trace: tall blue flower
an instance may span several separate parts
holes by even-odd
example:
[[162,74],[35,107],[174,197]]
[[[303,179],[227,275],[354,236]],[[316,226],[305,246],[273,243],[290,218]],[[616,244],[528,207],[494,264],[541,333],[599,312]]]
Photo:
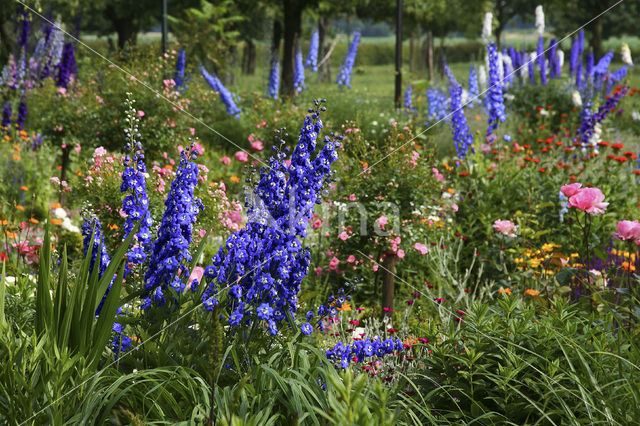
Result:
[[544,53],[544,41],[542,37],[539,37],[537,48],[537,61],[540,72],[541,84],[546,87],[547,84],[546,61]]
[[[144,279],[144,299],[143,308],[147,309],[153,303],[161,306],[165,304],[169,285],[179,295],[185,290],[185,278],[187,278],[187,268],[186,263],[192,260],[189,248],[192,238],[193,226],[199,213],[203,208],[202,202],[194,196],[194,189],[197,184],[198,166],[194,163],[189,161],[186,151],[182,151],[180,162],[175,178],[172,182],[170,191],[165,202],[165,211],[158,232],[150,259],[149,266]],[[195,160],[195,153],[191,156]]]
[[175,68],[174,77],[173,79],[175,83],[175,87],[179,89],[183,87],[184,85],[185,67],[186,63],[185,59],[186,53],[185,49],[180,49],[177,58]]
[[3,108],[2,115],[2,122],[0,123],[0,127],[1,127],[8,133],[10,129],[12,112],[12,106],[10,101],[6,101]]
[[535,85],[535,74],[534,63],[533,59],[529,56],[527,64],[528,66],[528,74],[530,82],[531,85]]
[[576,79],[575,85],[579,90],[582,89],[584,81],[583,79],[582,72],[582,63],[580,60],[577,64],[575,73]]
[[378,336],[371,338],[366,338],[362,340],[357,340],[350,344],[345,346],[342,342],[338,342],[334,347],[326,351],[326,357],[330,360],[338,364],[341,369],[346,369],[351,362],[361,363],[367,358],[375,357],[380,358],[398,351],[403,351],[403,342],[399,339],[393,340],[391,337],[384,340]]
[[67,88],[73,75],[77,74],[77,69],[73,43],[71,42],[66,42],[63,47],[62,57],[57,67],[56,86],[60,87]]
[[506,49],[504,49],[502,54],[502,58],[503,74],[502,72],[503,78],[503,83],[505,86],[510,85],[514,78],[513,65],[507,53]]
[[124,164],[126,168],[122,174],[121,192],[131,191],[132,192],[123,199],[123,211],[127,214],[124,227],[124,239],[132,232],[137,222],[140,221],[140,225],[137,233],[134,237],[132,245],[127,254],[126,274],[129,274],[129,263],[138,264],[143,264],[150,250],[151,244],[151,238],[150,229],[153,223],[149,210],[149,203],[146,188],[146,167],[142,150],[137,148],[132,159],[127,154]]
[[458,83],[455,77],[455,76],[448,65],[448,63],[443,58],[443,71],[448,80],[450,86],[451,85],[458,85]]
[[26,9],[23,9],[21,13],[20,26],[20,35],[18,41],[18,45],[23,51],[27,51],[27,44],[30,27],[30,20],[28,15]]
[[299,43],[296,48],[295,60],[294,65],[294,80],[293,78],[294,89],[299,93],[306,88],[305,84],[305,80],[303,58],[302,53]]
[[305,67],[310,67],[311,72],[316,72],[318,68],[318,62],[319,40],[319,33],[317,29],[315,29],[312,34],[309,47],[309,52],[305,62]]
[[278,99],[279,86],[280,76],[280,67],[279,58],[277,50],[272,53],[271,64],[271,68],[268,85],[267,91],[266,98]]
[[557,43],[557,39],[553,38],[549,43],[549,47],[546,53],[550,68],[549,73],[549,78],[556,78],[556,70],[555,63],[557,59],[556,57]]
[[18,115],[16,121],[16,125],[21,131],[24,127],[24,124],[26,120],[28,112],[27,105],[26,105],[24,96],[22,96],[18,107]]
[[228,115],[232,115],[236,118],[240,117],[241,110],[237,105],[234,99],[235,96],[226,88],[215,74],[209,74],[204,66],[200,66],[200,71],[203,77],[213,90],[219,93],[220,98],[225,105]]
[[404,93],[404,105],[406,112],[411,113],[416,112],[417,108],[413,106],[412,86],[411,83],[409,83]]
[[580,62],[582,60],[582,56],[584,51],[584,30],[581,29],[578,34],[578,48],[577,46],[578,53],[578,57],[580,58]]
[[492,42],[487,45],[489,62],[489,79],[488,83],[489,87],[486,95],[487,99],[488,113],[488,119],[487,138],[498,128],[500,122],[504,122],[506,119],[503,94],[503,90],[498,68],[498,56],[495,44]]
[[612,87],[618,83],[627,76],[628,70],[627,65],[623,65],[623,66],[614,72],[610,74],[606,94],[608,95],[611,91]]
[[245,227],[230,236],[205,270],[207,286],[202,297],[206,309],[211,310],[218,304],[218,292],[230,287],[227,310],[230,325],[240,324],[239,318],[243,318],[246,325],[257,319],[266,325],[271,334],[277,334],[277,325],[297,310],[298,301],[297,297],[302,280],[306,276],[310,260],[310,252],[302,247],[302,240],[306,235],[306,229],[315,205],[320,203],[320,194],[329,175],[331,163],[337,159],[338,142],[325,137],[323,147],[316,153],[316,142],[323,125],[319,115],[325,108],[319,108],[316,100],[316,109],[311,109],[304,121],[297,146],[292,155],[290,165],[286,165],[284,151],[276,149],[269,161],[269,167],[260,170],[260,175],[251,192],[247,189],[247,201],[249,220]]
[[[101,224],[98,218],[85,215],[81,229],[83,237],[83,248],[84,254],[86,257],[91,243],[91,257],[89,270],[89,274],[92,273],[97,261],[98,275],[101,278],[110,262],[110,258],[106,246],[104,242]],[[95,315],[99,315],[108,294],[113,284],[113,279],[104,294],[96,310]],[[91,240],[92,233],[94,238]]]
[[360,39],[360,33],[355,31],[353,38],[346,56],[343,62],[337,77],[336,82],[337,86],[346,86],[347,88],[351,88],[351,76],[357,53],[358,44]]
[[462,94],[463,88],[459,85],[450,85],[449,89],[451,100],[450,108],[451,110],[451,128],[453,135],[453,139],[456,150],[457,156],[461,159],[465,157],[467,151],[473,142],[473,136],[469,128],[464,112],[462,102]]
[[473,101],[478,99],[479,93],[479,89],[477,73],[475,66],[470,65],[469,69],[468,86],[469,97],[468,106],[473,108],[474,104]]
[[590,110],[590,103],[586,104],[581,119],[581,124],[577,132],[584,145],[589,146],[589,145],[593,146],[595,142],[590,140],[595,130],[596,124],[602,122],[611,111],[616,108],[619,101],[629,92],[629,86],[623,86],[620,90],[616,90],[612,95],[607,97],[604,103],[603,102],[595,113]]
[[[447,116],[448,103],[449,101],[447,96],[444,92],[439,89],[434,87],[427,88],[427,94],[426,92],[428,104],[427,108],[427,116],[428,120],[433,121],[439,121],[443,119]],[[425,124],[428,125],[429,121]]]
[[573,76],[577,67],[578,61],[580,60],[579,55],[579,41],[577,37],[573,39],[571,46],[569,62],[569,75]]

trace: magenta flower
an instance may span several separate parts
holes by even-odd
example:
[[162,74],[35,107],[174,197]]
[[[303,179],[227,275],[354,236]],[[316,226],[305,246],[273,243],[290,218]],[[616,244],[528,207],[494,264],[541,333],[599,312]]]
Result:
[[599,188],[580,188],[574,195],[570,196],[568,205],[593,215],[598,215],[603,214],[609,203],[603,202],[605,197]]
[[637,220],[631,221],[624,220],[618,222],[617,227],[617,232],[612,233],[613,237],[621,241],[632,241],[639,245],[640,245],[640,224]]
[[499,220],[499,219],[494,222],[493,227],[495,231],[504,235],[512,238],[516,236],[515,231],[517,230],[517,226],[512,222],[508,220]]
[[231,159],[227,156],[223,156],[222,158],[221,156],[220,162],[225,165],[230,165],[231,161]]

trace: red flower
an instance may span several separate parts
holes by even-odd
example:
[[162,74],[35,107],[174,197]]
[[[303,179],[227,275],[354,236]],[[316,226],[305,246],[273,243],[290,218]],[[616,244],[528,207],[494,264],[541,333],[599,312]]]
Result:
[[8,257],[6,253],[4,252],[0,252],[0,261],[2,261],[3,262],[8,260]]
[[620,143],[616,143],[612,145],[612,148],[617,150],[618,149],[622,149],[624,146],[624,144]]
[[610,143],[606,141],[602,141],[598,142],[598,144],[599,146],[608,147],[610,146]]
[[463,176],[463,177],[468,175],[469,173],[469,171],[462,171],[464,172],[460,172],[459,175],[459,176]]

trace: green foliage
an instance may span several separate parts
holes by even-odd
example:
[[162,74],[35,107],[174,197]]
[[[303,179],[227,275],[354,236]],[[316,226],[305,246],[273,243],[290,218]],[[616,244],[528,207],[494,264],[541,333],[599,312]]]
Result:
[[241,15],[236,15],[237,11],[233,7],[233,1],[229,0],[214,3],[204,0],[200,0],[200,8],[190,8],[183,11],[184,18],[169,17],[172,27],[172,31],[178,35],[180,42],[185,48],[189,58],[195,57],[199,63],[208,67],[212,66],[215,71],[219,73],[226,68],[229,51],[230,47],[234,45],[240,33],[233,29],[234,25],[244,19]]
[[430,404],[438,410],[443,420],[465,422],[481,418],[490,422],[502,422],[508,420],[517,424],[526,424],[539,422],[560,424],[587,422],[591,424],[627,424],[639,415],[637,402],[640,395],[638,362],[640,355],[637,346],[628,344],[637,337],[637,331],[628,332],[615,326],[615,320],[610,316],[598,321],[559,299],[552,302],[550,308],[524,304],[518,297],[503,296],[494,306],[476,305],[466,314],[464,324],[458,329],[443,330],[440,342],[433,347],[433,354],[425,359],[424,377],[415,381],[427,393]]

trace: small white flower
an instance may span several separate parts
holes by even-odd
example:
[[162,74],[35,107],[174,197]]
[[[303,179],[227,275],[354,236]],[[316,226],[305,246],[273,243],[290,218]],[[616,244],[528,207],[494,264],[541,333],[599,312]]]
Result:
[[538,5],[535,10],[535,25],[537,33],[541,36],[543,35],[545,27],[545,19],[542,5]]
[[633,62],[630,49],[627,43],[622,43],[622,44],[621,50],[622,62],[630,66],[633,66]]
[[54,210],[54,214],[56,217],[61,219],[66,217],[67,215],[66,211],[63,208],[59,207]]
[[576,90],[572,92],[572,99],[574,106],[579,107],[583,106],[582,105],[582,101],[580,93]]
[[484,16],[483,26],[482,31],[482,38],[485,43],[488,43],[490,40],[492,32],[492,18],[493,16],[491,12],[487,12]]

